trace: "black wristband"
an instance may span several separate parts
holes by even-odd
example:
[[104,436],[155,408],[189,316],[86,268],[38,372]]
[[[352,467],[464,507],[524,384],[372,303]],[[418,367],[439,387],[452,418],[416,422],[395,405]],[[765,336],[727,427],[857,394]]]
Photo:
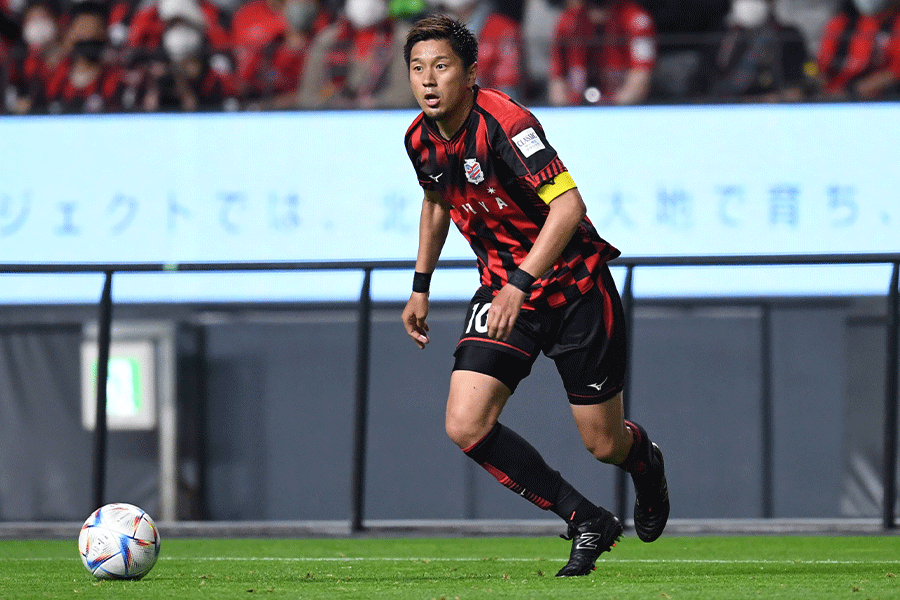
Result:
[[536,278],[520,268],[517,268],[509,278],[508,283],[509,284],[526,293],[526,294],[530,293],[532,285],[536,282]]
[[418,271],[414,273],[412,289],[413,292],[422,293],[428,293],[430,288],[430,282],[432,277],[432,273],[423,273]]

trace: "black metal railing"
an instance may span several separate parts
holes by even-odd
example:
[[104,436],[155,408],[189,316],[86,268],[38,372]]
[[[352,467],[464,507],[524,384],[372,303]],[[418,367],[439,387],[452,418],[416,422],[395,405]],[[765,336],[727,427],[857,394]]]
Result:
[[[112,319],[112,279],[115,273],[243,271],[362,271],[364,275],[358,306],[356,388],[353,442],[350,527],[353,532],[364,530],[366,456],[369,396],[369,365],[373,303],[371,295],[371,274],[377,270],[415,270],[415,261],[346,261],[266,262],[143,263],[102,264],[94,263],[0,264],[0,273],[105,273],[105,280],[99,305],[98,358],[98,382],[105,379],[110,350]],[[878,264],[892,265],[892,275],[887,289],[886,365],[884,398],[883,495],[883,529],[896,528],[895,506],[897,497],[898,401],[900,378],[900,253],[876,254],[831,254],[653,257],[619,257],[611,265],[626,268],[626,274],[621,294],[627,322],[631,331],[634,317],[634,272],[642,267],[670,267],[847,265]],[[762,311],[761,328],[762,377],[761,394],[763,517],[773,517],[772,480],[774,461],[772,430],[774,425],[772,391],[770,302],[759,301]],[[106,420],[106,385],[97,385],[97,394],[93,465],[93,506],[104,505],[105,486],[107,425]],[[617,480],[616,501],[619,514],[626,514],[627,482],[623,474]],[[474,260],[446,260],[438,262],[438,269],[474,269]],[[630,386],[632,343],[633,335],[629,335],[626,389]]]

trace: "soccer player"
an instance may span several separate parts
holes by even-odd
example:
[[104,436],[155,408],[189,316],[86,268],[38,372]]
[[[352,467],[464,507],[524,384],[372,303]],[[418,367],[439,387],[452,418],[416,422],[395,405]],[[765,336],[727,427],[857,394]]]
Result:
[[413,291],[401,317],[408,333],[421,349],[428,343],[429,285],[452,219],[477,256],[482,285],[472,298],[456,350],[446,411],[446,430],[451,440],[504,485],[544,510],[551,510],[568,523],[566,539],[572,539],[570,559],[556,576],[587,575],[601,553],[609,551],[624,531],[616,515],[590,502],[548,464],[528,442],[498,421],[502,409],[541,351],[556,362],[580,433],[587,448],[600,461],[616,465],[631,474],[636,490],[634,521],[639,538],[650,543],[662,534],[670,511],[662,454],[640,425],[624,420],[622,393],[625,365],[625,332],[621,302],[606,263],[620,253],[598,235],[585,213],[586,209],[576,185],[533,115],[500,91],[477,87],[477,41],[465,26],[452,18],[437,15],[417,22],[408,34],[404,49],[412,91],[422,111],[406,132],[405,144],[424,192]]

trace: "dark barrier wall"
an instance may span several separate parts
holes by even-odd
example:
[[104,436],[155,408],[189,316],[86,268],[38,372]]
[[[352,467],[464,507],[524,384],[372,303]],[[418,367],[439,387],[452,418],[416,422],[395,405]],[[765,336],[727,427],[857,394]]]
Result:
[[[883,301],[848,300],[817,302],[781,300],[771,311],[774,425],[774,472],[771,482],[763,481],[761,415],[761,308],[739,304],[679,303],[639,304],[635,315],[632,413],[666,450],[674,518],[879,516],[884,366]],[[204,333],[206,348],[204,361],[188,356],[197,349],[182,343],[182,379],[200,367],[206,377],[207,403],[205,466],[195,447],[197,387],[181,386],[182,454],[179,464],[179,517],[196,518],[201,514],[200,477],[205,473],[206,518],[246,520],[346,520],[349,516],[354,395],[356,308],[327,309],[268,312],[157,310]],[[436,308],[431,314],[432,344],[422,352],[407,340],[398,319],[399,307],[379,307],[374,311],[365,515],[367,519],[552,518],[502,487],[462,455],[443,433],[443,409],[454,347],[465,307],[452,303]],[[51,327],[10,327],[0,332],[0,520],[81,520],[90,511],[91,437],[80,425],[78,354],[80,334],[76,323]],[[533,441],[550,463],[602,504],[614,506],[614,468],[597,464],[582,447],[553,364],[543,357],[509,403],[503,421]],[[119,432],[109,438],[108,499],[136,502],[152,513],[156,507],[157,447],[152,434]],[[127,306],[116,310],[118,319],[146,315],[147,311]]]

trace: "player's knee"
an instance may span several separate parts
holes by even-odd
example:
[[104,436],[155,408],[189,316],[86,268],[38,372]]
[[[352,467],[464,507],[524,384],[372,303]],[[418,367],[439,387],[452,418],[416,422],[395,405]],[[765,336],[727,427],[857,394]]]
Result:
[[445,429],[448,436],[451,440],[461,448],[466,448],[472,445],[469,441],[471,438],[471,428],[466,426],[465,424],[458,420],[447,418],[445,425]]
[[585,445],[588,451],[600,462],[611,464],[618,464],[622,462],[627,455],[627,448],[623,448],[615,439],[607,437],[599,437],[591,440],[585,440]]
[[462,449],[468,448],[475,444],[485,436],[488,431],[484,431],[476,423],[462,418],[458,418],[448,415],[445,421],[445,430],[450,439]]

